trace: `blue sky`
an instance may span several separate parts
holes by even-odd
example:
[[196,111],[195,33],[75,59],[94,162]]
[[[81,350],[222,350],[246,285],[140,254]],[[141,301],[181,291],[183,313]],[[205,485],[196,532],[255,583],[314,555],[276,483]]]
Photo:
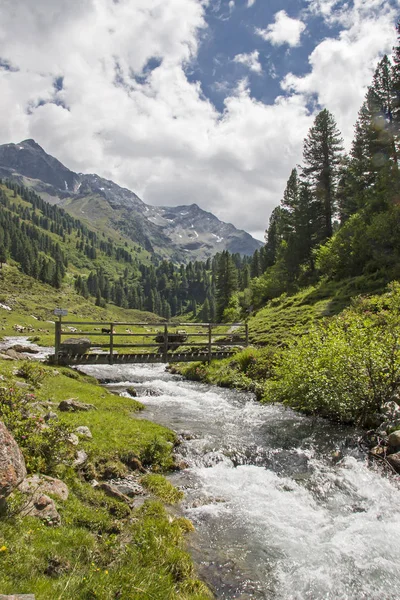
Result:
[[146,202],[157,205],[196,204],[262,239],[272,210],[279,202],[292,167],[301,162],[303,141],[319,109],[327,108],[334,114],[348,149],[359,109],[378,60],[396,44],[395,24],[400,15],[400,0],[34,0],[3,0],[0,5],[0,144],[32,138],[74,171],[97,173],[135,191]]
[[[223,102],[228,92],[233,90],[240,79],[248,76],[252,94],[257,100],[270,104],[282,93],[280,81],[289,71],[298,76],[304,75],[309,70],[308,57],[321,40],[329,36],[336,36],[341,29],[335,24],[328,25],[320,15],[312,15],[308,10],[308,3],[303,0],[288,0],[284,2],[277,0],[259,0],[249,7],[247,0],[236,0],[233,5],[230,0],[209,3],[206,11],[207,29],[204,33],[196,60],[188,71],[188,77],[190,81],[201,80],[203,92],[215,105],[219,110],[223,110]],[[301,43],[293,48],[289,44],[273,45],[255,33],[257,29],[265,30],[274,20],[274,15],[283,9],[290,18],[307,22],[306,28],[301,37]],[[255,50],[259,52],[259,62],[262,69],[262,73],[252,71],[244,64],[234,61],[235,56],[242,54],[251,54]]]

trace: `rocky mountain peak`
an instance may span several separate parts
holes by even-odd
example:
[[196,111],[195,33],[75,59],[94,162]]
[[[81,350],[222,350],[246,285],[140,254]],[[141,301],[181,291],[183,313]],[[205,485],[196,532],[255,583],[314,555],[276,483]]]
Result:
[[43,182],[51,185],[60,190],[65,191],[74,190],[79,181],[79,176],[75,173],[71,171],[55,158],[45,152],[45,151],[34,139],[28,139],[16,144],[8,144],[0,146],[0,167],[3,167],[2,172],[6,168],[12,173],[16,173],[28,178],[37,179]]
[[222,222],[213,214],[205,211],[195,203],[173,207],[147,205],[133,192],[95,174],[74,173],[55,158],[47,153],[34,139],[27,139],[17,144],[0,145],[0,176],[18,180],[31,187],[46,200],[61,205],[76,218],[84,219],[100,228],[105,226],[112,229],[160,256],[179,262],[186,262],[190,260],[204,260],[223,250],[246,255],[250,255],[262,245],[246,232],[235,228],[232,224]]

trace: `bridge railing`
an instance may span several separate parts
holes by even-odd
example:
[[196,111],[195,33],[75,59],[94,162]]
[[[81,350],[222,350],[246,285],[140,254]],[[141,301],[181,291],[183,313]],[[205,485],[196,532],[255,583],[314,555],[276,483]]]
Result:
[[[147,323],[131,322],[65,321],[61,319],[55,323],[55,353],[54,360],[57,365],[61,357],[68,355],[68,351],[63,344],[63,338],[70,337],[88,338],[90,343],[88,350],[92,353],[96,351],[108,355],[108,363],[113,364],[120,351],[133,355],[146,353],[151,354],[151,349],[156,349],[158,363],[162,356],[162,362],[169,362],[179,348],[181,354],[185,354],[188,360],[192,354],[195,361],[200,353],[204,359],[205,353],[209,362],[213,357],[214,349],[222,350],[227,354],[236,347],[248,346],[249,340],[248,324],[244,323],[201,323],[173,322]],[[91,338],[99,338],[98,344]]]

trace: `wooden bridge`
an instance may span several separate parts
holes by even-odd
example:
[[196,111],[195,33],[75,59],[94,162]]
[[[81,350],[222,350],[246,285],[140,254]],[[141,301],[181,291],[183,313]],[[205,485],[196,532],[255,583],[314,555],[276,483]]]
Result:
[[188,362],[196,361],[207,362],[232,356],[239,349],[248,345],[249,340],[248,325],[241,323],[148,323],[126,322],[88,322],[64,321],[60,318],[55,324],[55,355],[49,358],[53,363],[63,365],[128,364]]

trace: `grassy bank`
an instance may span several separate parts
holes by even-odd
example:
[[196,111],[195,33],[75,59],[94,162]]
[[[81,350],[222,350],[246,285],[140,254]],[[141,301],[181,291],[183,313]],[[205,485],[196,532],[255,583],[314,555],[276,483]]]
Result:
[[[160,322],[160,317],[152,313],[129,309],[124,309],[108,303],[105,309],[95,305],[90,299],[86,299],[75,292],[71,283],[67,280],[59,290],[38,281],[21,273],[16,266],[4,265],[0,271],[0,304],[8,306],[11,310],[0,307],[0,336],[16,335],[15,326],[19,325],[26,328],[24,334],[36,339],[39,344],[45,346],[54,345],[54,308],[59,307],[67,309],[69,320],[78,321],[91,320],[109,322]],[[107,341],[99,337],[98,342]]]
[[[21,447],[30,473],[39,472],[62,479],[69,487],[69,498],[63,501],[53,496],[61,519],[61,526],[51,527],[35,518],[21,515],[25,499],[17,492],[9,499],[7,509],[0,519],[0,592],[5,594],[18,593],[35,593],[37,600],[73,599],[78,600],[101,599],[148,600],[199,600],[211,597],[209,591],[196,577],[192,561],[185,549],[184,535],[192,528],[187,520],[172,516],[164,504],[180,501],[182,494],[167,482],[161,474],[174,465],[173,452],[174,434],[165,428],[134,416],[142,407],[136,400],[113,395],[98,385],[93,379],[66,368],[57,369],[39,364],[0,360],[1,419],[6,423]],[[150,494],[141,506],[134,502],[132,506],[106,494],[99,486],[93,488],[91,481],[123,476],[132,472]],[[90,410],[71,413],[59,411],[58,403],[71,398],[94,406]],[[70,432],[76,432],[76,426],[87,426],[93,435],[92,440],[79,436],[79,445],[75,448],[69,440]],[[72,465],[76,449],[85,450],[88,458],[80,467]],[[43,415],[49,409],[58,416],[44,424]],[[142,464],[149,474],[130,470]]]

